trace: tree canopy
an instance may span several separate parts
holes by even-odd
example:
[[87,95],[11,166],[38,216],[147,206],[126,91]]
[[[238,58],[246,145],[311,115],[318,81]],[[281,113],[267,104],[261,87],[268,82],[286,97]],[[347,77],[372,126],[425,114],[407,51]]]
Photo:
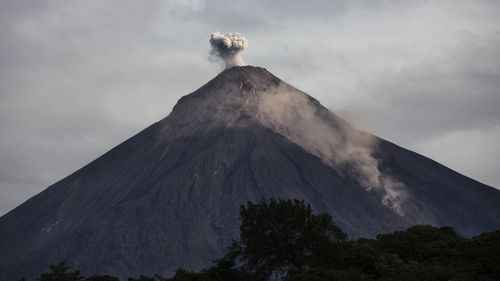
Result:
[[[240,240],[234,242],[223,257],[215,261],[212,266],[197,272],[178,269],[172,277],[166,278],[157,275],[152,277],[144,276],[129,278],[129,281],[258,281],[273,280],[296,281],[447,281],[500,281],[500,230],[470,238],[465,238],[456,233],[451,227],[436,227],[425,225],[418,225],[405,230],[379,235],[374,239],[349,240],[328,214],[316,214],[306,202],[299,200],[281,200],[271,199],[258,205],[250,202],[240,208]],[[40,275],[39,281],[80,281],[84,279],[78,271],[71,271],[64,262],[49,267],[50,271]],[[85,281],[115,281],[119,279],[111,276],[91,276]]]
[[66,263],[65,261],[61,261],[61,262],[55,265],[53,265],[49,266],[50,271],[46,273],[42,273],[40,276],[39,281],[80,281],[84,279],[81,275],[79,271],[70,271],[68,266],[67,268]]

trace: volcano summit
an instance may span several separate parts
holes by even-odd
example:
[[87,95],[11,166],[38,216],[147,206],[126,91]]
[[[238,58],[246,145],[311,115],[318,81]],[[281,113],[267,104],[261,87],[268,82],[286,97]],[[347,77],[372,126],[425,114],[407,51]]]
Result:
[[51,264],[63,259],[86,275],[107,274],[121,277],[158,274],[168,275],[179,267],[196,270],[208,265],[222,254],[233,238],[237,238],[239,206],[249,201],[258,202],[269,197],[305,199],[318,212],[327,212],[350,237],[368,237],[417,224],[448,225],[467,236],[500,228],[500,191],[459,174],[429,159],[384,140],[357,130],[309,96],[284,82],[263,68],[248,66],[236,66],[226,70],[194,92],[180,99],[169,116],[147,128],[74,173],[51,186],[0,218],[0,281],[34,276]]

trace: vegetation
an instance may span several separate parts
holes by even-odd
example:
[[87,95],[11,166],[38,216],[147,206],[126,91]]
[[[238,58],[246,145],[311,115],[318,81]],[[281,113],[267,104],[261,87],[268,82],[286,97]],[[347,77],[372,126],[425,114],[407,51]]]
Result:
[[58,264],[49,266],[50,270],[50,272],[41,274],[39,280],[42,281],[80,281],[84,279],[81,275],[79,271],[69,271],[69,267],[66,266],[64,261],[63,261]]
[[[375,239],[349,240],[328,214],[314,214],[310,206],[303,201],[295,200],[271,200],[261,204],[249,203],[240,210],[241,221],[239,242],[234,242],[224,257],[215,261],[213,266],[198,272],[192,272],[179,268],[171,278],[141,276],[137,278],[129,278],[129,281],[252,281],[274,280],[295,281],[325,281],[329,280],[356,281],[441,281],[496,281],[500,280],[500,230],[491,233],[487,233],[468,239],[460,236],[450,227],[415,226],[403,231],[380,235]],[[83,280],[78,271],[70,271],[63,262],[50,267],[50,272],[40,275],[39,281],[72,281]],[[116,278],[109,276],[94,276],[84,280],[91,281],[116,281]]]

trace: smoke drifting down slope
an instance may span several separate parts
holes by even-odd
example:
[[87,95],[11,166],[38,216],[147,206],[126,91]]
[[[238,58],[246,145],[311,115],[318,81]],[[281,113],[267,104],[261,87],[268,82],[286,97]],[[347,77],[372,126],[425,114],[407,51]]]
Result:
[[276,131],[284,135],[310,153],[314,154],[339,172],[355,178],[357,182],[367,190],[379,193],[383,204],[393,209],[400,215],[404,215],[401,205],[405,198],[404,184],[382,173],[378,167],[378,161],[372,156],[375,143],[375,138],[371,135],[357,130],[346,124],[339,124],[333,125],[320,116],[317,107],[313,105],[311,100],[304,95],[298,95],[289,91],[286,86],[281,85],[276,88],[259,95],[258,111],[263,118],[263,122]]
[[[254,67],[247,66],[233,68],[220,74],[224,79],[237,81],[236,85],[230,84],[219,89],[224,95],[212,94],[205,102],[199,101],[199,112],[204,112],[202,116],[198,116],[198,120],[218,119],[226,127],[233,127],[243,115],[249,115],[258,120],[261,124],[282,135],[309,153],[314,155],[337,172],[353,180],[364,189],[375,194],[383,205],[390,208],[400,216],[404,216],[403,203],[407,197],[406,187],[402,182],[382,172],[379,168],[379,162],[373,155],[376,149],[377,141],[375,137],[367,133],[357,130],[324,107],[308,95],[280,80],[267,77],[268,72],[248,71],[244,77],[232,77],[232,75],[239,76],[241,71],[245,71]],[[205,128],[211,125],[199,125]],[[192,118],[190,115],[184,118]]]

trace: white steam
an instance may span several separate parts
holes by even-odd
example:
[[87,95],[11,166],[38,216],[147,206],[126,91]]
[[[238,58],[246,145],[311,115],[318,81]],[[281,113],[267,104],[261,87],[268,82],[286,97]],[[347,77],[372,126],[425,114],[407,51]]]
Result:
[[210,54],[214,56],[223,60],[225,64],[225,68],[227,69],[231,67],[244,64],[244,62],[240,55],[241,52],[245,50],[248,46],[248,40],[239,33],[235,32],[224,35],[218,32],[215,32],[211,34],[209,42],[212,48]]
[[346,124],[336,124],[339,122],[330,122],[317,108],[307,96],[298,94],[287,90],[287,86],[281,86],[276,89],[260,95],[258,110],[261,114],[260,118],[265,124],[288,138],[309,152],[317,156],[339,172],[349,175],[368,191],[373,191],[379,195],[383,204],[395,210],[399,215],[403,216],[401,205],[406,196],[404,190],[404,184],[386,175],[382,174],[378,167],[378,161],[371,155],[376,141],[374,137],[364,132],[359,131]]

